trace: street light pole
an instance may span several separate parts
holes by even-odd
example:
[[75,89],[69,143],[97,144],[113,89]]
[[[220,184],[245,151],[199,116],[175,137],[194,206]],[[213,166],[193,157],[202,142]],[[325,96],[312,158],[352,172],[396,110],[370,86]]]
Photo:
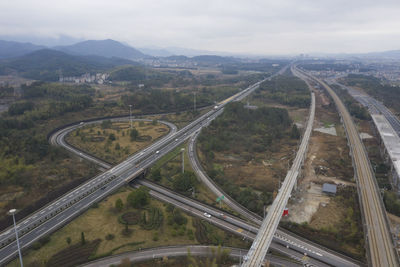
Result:
[[134,128],[132,126],[132,112],[131,111],[132,105],[129,105],[130,109],[130,129]]
[[182,175],[184,172],[184,153],[185,149],[183,148],[181,149],[182,155]]
[[11,209],[10,211],[9,209],[9,214],[11,214],[13,218],[13,222],[16,238],[17,246],[19,255],[20,263],[21,267],[23,267],[23,263],[21,251],[18,237],[17,228],[16,229],[15,215],[16,209]]

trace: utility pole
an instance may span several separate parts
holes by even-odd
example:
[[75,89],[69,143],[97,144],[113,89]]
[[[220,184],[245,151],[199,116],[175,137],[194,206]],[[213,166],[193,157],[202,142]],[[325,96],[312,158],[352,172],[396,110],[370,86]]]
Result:
[[132,110],[131,112],[132,105],[129,105],[130,111],[130,129],[134,128],[132,126]]
[[14,228],[15,232],[17,245],[19,256],[20,262],[20,266],[23,267],[23,263],[21,251],[18,237],[17,228],[16,229],[15,215],[16,209],[11,209],[10,211],[9,209],[9,214],[12,215],[13,219]]
[[182,175],[184,172],[184,153],[185,149],[183,148],[181,149],[182,155]]
[[264,215],[263,218],[265,218],[265,215],[266,207],[264,203],[263,214]]

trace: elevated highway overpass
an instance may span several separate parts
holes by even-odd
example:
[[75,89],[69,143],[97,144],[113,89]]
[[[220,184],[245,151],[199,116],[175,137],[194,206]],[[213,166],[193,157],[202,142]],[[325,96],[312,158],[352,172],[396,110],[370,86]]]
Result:
[[[304,161],[312,129],[315,112],[315,96],[313,92],[311,92],[311,101],[310,112],[306,128],[298,151],[291,167],[286,176],[277,196],[271,206],[266,217],[263,221],[259,231],[249,251],[244,260],[243,267],[256,267],[261,266],[272,241],[274,234],[278,226],[284,210],[291,195],[291,193],[297,181],[298,176],[301,171],[301,167]],[[296,75],[303,77],[299,72],[292,68],[292,72]]]

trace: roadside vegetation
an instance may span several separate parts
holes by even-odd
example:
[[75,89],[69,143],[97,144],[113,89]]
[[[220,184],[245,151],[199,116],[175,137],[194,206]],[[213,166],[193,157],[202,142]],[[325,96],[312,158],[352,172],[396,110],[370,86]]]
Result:
[[269,103],[280,104],[292,107],[303,108],[309,108],[311,101],[310,92],[305,82],[298,78],[294,76],[289,72],[286,72],[285,75],[280,75],[264,82],[260,85],[259,89],[256,90],[253,97],[254,100],[260,99],[260,102],[265,103]]
[[47,133],[56,126],[66,122],[62,121],[71,115],[81,112],[93,104],[94,90],[87,86],[69,86],[48,84],[36,82],[29,86],[22,86],[23,98],[12,104],[7,112],[0,115],[0,145],[1,149],[0,156],[0,184],[1,188],[0,211],[1,215],[0,228],[4,229],[11,224],[11,218],[6,215],[6,211],[11,208],[23,209],[16,216],[20,218],[28,214],[97,173],[95,167],[85,162],[80,162],[60,148],[52,147],[47,141]]
[[[200,219],[191,217],[174,206],[162,203],[151,198],[146,188],[133,189],[129,187],[125,187],[94,206],[82,215],[58,231],[49,236],[24,254],[24,264],[28,266],[68,266],[75,266],[94,259],[133,250],[139,250],[145,248],[172,245],[195,244],[203,244],[245,247],[246,245],[242,240]],[[7,266],[17,266],[19,262],[15,261]]]
[[[327,221],[321,226],[316,226],[315,222],[299,224],[287,221],[280,222],[281,226],[299,235],[323,245],[334,250],[338,251],[362,261],[365,259],[364,240],[360,209],[358,202],[357,192],[355,187],[345,186],[347,187],[338,187],[337,195],[331,199],[331,203],[328,205],[335,205],[338,209],[328,211],[338,213],[335,220],[332,216],[329,222]],[[318,210],[318,212],[324,213],[323,208]]]
[[265,167],[275,162],[271,158],[274,153],[282,152],[281,148],[284,144],[295,145],[300,135],[297,128],[289,117],[287,110],[279,108],[263,107],[254,110],[243,107],[243,103],[231,103],[226,106],[223,114],[216,119],[207,127],[202,132],[199,138],[200,155],[202,156],[203,162],[209,176],[222,186],[225,192],[234,198],[240,203],[255,212],[263,214],[263,206],[272,203],[272,193],[277,187],[279,177],[284,178],[287,165],[276,165],[274,169],[270,170],[272,175],[266,178]]
[[350,95],[346,89],[342,89],[342,88],[336,85],[332,85],[331,87],[343,102],[345,105],[350,114],[354,117],[360,120],[371,120],[371,117],[367,109],[364,107],[359,103]]
[[345,83],[349,86],[360,88],[373,97],[378,100],[383,102],[384,105],[391,109],[395,111],[395,113],[400,114],[400,107],[398,103],[400,103],[400,86],[394,86],[382,83],[379,79],[372,76],[350,74],[345,78],[343,79]]
[[95,156],[113,164],[123,161],[130,155],[146,147],[169,132],[169,127],[156,121],[133,121],[131,130],[129,121],[121,122],[112,122],[106,119],[103,123],[95,125],[91,124],[78,129],[70,133],[66,139],[69,143]]
[[[171,189],[185,196],[190,197],[199,201],[219,208],[219,207],[229,212],[233,211],[223,203],[217,203],[216,198],[217,198],[203,183],[199,182],[189,161],[188,155],[187,146],[181,145],[163,157],[150,169],[150,173],[147,177],[149,180]],[[182,173],[182,154],[181,149],[185,148],[184,155],[184,173]]]
[[[10,106],[8,112],[2,113],[0,119],[0,144],[2,148],[0,155],[0,183],[1,187],[0,214],[4,215],[0,221],[0,230],[11,225],[11,218],[5,214],[9,208],[18,208],[17,220],[23,217],[91,177],[97,173],[95,166],[71,156],[63,149],[50,146],[47,140],[48,133],[57,127],[70,123],[97,117],[126,115],[130,114],[128,105],[133,104],[133,114],[165,112],[176,112],[176,120],[182,118],[185,123],[197,116],[199,112],[187,113],[176,109],[189,109],[193,107],[193,92],[196,91],[197,109],[202,104],[211,105],[257,79],[261,74],[230,75],[226,77],[222,74],[211,74],[206,71],[199,72],[186,70],[185,74],[175,71],[163,70],[166,74],[160,74],[160,78],[166,75],[173,77],[157,85],[153,84],[146,84],[150,81],[149,76],[145,79],[145,89],[139,89],[137,82],[125,83],[117,81],[111,85],[83,85],[35,82],[30,85],[21,85],[21,94]],[[1,97],[8,97],[15,89],[11,87],[1,87]],[[100,136],[111,141],[110,151],[117,148],[118,140],[112,141],[109,136]],[[117,156],[116,161],[121,160],[125,152],[119,143],[121,150],[110,158]],[[182,79],[187,84],[180,87],[171,89],[174,83]]]

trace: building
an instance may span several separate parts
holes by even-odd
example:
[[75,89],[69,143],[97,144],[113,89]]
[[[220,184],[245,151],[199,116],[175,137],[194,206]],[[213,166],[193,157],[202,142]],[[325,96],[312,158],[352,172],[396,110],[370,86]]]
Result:
[[322,188],[322,192],[329,195],[334,196],[336,195],[337,190],[337,186],[334,184],[324,183]]
[[399,195],[400,193],[400,139],[396,132],[391,125],[387,119],[383,115],[375,114],[371,114],[372,118],[380,138],[379,140],[381,144],[381,152],[386,163],[389,163],[391,167],[390,171],[391,181],[392,186],[395,191],[396,189]]

